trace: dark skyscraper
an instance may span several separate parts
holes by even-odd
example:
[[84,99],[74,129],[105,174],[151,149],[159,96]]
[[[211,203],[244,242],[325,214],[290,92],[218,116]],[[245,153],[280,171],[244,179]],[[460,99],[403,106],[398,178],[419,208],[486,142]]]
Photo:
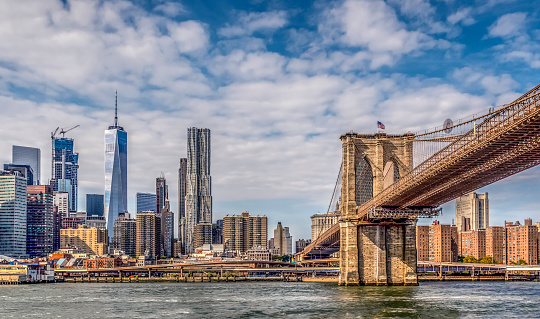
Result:
[[193,127],[188,129],[187,140],[187,162],[185,207],[186,211],[185,246],[186,253],[192,253],[194,250],[194,234],[195,226],[200,223],[212,223],[212,206],[211,183],[210,166],[211,150],[210,129]]
[[33,177],[33,181],[31,185],[39,185],[41,177],[40,175],[41,171],[41,152],[39,148],[12,145],[12,163],[14,164],[29,165],[32,169]]
[[62,137],[63,138],[55,137],[53,140],[53,155],[52,159],[53,163],[53,169],[51,182],[51,186],[53,186],[53,190],[57,192],[67,192],[69,195],[69,212],[77,212],[78,173],[78,153],[74,152],[74,139]]
[[118,125],[117,106],[117,102],[115,102],[115,114],[114,125],[110,126],[105,132],[105,196],[104,213],[106,220],[109,237],[112,237],[114,222],[122,212],[127,211],[127,133],[124,128]]
[[138,193],[140,192],[136,193],[136,203],[137,207],[136,209],[137,213],[139,213],[145,211],[154,211],[155,213],[156,207],[156,200],[157,202],[156,194],[148,193]]
[[27,253],[30,258],[43,257],[53,252],[54,230],[53,197],[53,193],[52,186],[48,185],[31,185],[27,187],[27,237],[26,241]]
[[104,195],[98,194],[87,194],[86,197],[86,208],[87,216],[103,216],[104,214]]
[[8,171],[11,170],[18,171],[24,176],[26,176],[27,180],[27,185],[36,185],[38,184],[34,184],[34,176],[32,167],[30,165],[18,164],[4,164],[4,170]]
[[162,175],[156,179],[156,209],[158,213],[161,218],[161,233],[162,255],[168,257],[172,256],[173,252],[174,238],[174,214],[170,210],[170,204],[168,198],[168,188],[165,177]]
[[178,236],[180,239],[180,241],[183,248],[186,240],[185,235],[186,216],[185,211],[186,184],[187,164],[187,158],[180,158],[179,167],[178,190],[178,210],[179,214],[178,225]]

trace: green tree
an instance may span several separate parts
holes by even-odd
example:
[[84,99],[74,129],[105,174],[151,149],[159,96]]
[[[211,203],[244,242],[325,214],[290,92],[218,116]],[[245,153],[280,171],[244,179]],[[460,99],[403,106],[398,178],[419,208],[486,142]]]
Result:
[[478,263],[489,264],[495,264],[499,263],[497,261],[492,258],[494,257],[487,255],[489,256],[485,256],[477,262],[480,262]]
[[284,262],[290,262],[290,257],[289,255],[285,255],[281,257],[281,261]]
[[466,256],[463,260],[464,263],[478,263],[479,261],[473,256]]
[[458,256],[458,262],[464,263],[462,262],[464,262],[464,258],[466,257],[462,256]]

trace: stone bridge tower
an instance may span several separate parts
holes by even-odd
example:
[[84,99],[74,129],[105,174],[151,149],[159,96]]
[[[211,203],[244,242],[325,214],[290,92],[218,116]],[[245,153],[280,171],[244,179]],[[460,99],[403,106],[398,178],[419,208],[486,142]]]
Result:
[[357,207],[361,206],[410,171],[413,166],[413,134],[391,135],[380,133],[369,135],[350,132],[341,136],[343,151],[343,168],[341,196],[342,200],[340,226],[340,285],[417,285],[416,264],[416,219],[400,219],[402,220],[358,218]]

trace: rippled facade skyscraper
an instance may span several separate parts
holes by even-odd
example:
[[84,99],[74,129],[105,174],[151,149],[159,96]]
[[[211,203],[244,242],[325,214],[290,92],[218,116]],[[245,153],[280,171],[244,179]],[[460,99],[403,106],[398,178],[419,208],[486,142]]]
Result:
[[104,212],[109,238],[113,235],[114,222],[122,212],[127,211],[127,133],[122,126],[118,126],[117,107],[117,99],[115,105],[115,118],[114,125],[110,126],[105,132],[105,199]]
[[195,226],[200,223],[212,223],[212,200],[211,187],[210,164],[211,147],[210,142],[210,129],[192,127],[188,128],[187,145],[186,189],[185,204],[185,215],[186,219],[185,230],[185,249],[186,253],[192,253],[194,249]]

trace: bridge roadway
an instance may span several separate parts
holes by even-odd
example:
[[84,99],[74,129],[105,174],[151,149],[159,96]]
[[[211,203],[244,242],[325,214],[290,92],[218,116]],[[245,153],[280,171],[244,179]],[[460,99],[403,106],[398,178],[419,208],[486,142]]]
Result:
[[[342,211],[342,219],[355,220],[360,224],[373,219],[407,217],[407,210],[411,208],[433,208],[460,196],[522,171],[540,164],[540,84],[520,98],[496,111],[490,113],[486,119],[472,130],[455,138],[453,142],[448,145],[362,205],[356,208],[356,216],[345,216]],[[299,258],[315,258],[319,255],[326,256],[339,250],[340,244],[340,224],[335,224],[301,252]],[[384,208],[386,212],[377,212],[375,208]],[[326,255],[321,252],[326,250]]]

